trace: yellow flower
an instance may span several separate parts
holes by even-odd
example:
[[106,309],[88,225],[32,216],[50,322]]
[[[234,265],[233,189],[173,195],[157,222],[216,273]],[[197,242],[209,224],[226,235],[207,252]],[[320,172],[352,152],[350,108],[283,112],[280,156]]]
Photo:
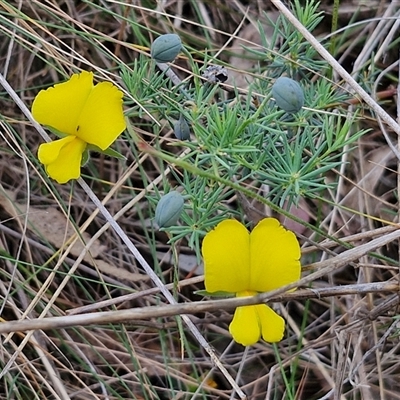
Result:
[[55,129],[65,136],[62,139],[39,145],[38,156],[41,163],[45,165],[47,174],[59,183],[65,183],[72,179],[80,178],[80,171],[83,154],[88,144],[96,146],[102,150],[107,149],[123,131],[126,127],[123,113],[122,100],[123,93],[110,82],[103,82],[93,86],[93,73],[84,71],[79,74],[74,74],[68,81],[55,85],[49,89],[40,91],[33,101],[32,108],[32,113],[37,122]]
[[[235,220],[224,220],[205,236],[202,246],[205,270],[205,290],[210,293],[221,291],[235,293],[237,297],[251,296],[261,292],[265,292],[273,290],[298,280],[301,272],[300,257],[300,246],[293,232],[285,230],[275,218],[265,218],[258,223],[251,233],[239,222]],[[261,337],[268,342],[279,342],[283,336],[285,323],[282,317],[277,314],[266,304],[259,305],[237,307],[229,329],[235,341],[245,346],[255,344]]]

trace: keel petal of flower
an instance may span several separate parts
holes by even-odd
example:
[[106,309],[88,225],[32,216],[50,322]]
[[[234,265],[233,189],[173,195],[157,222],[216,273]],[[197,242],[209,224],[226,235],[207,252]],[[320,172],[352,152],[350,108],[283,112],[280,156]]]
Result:
[[57,181],[59,184],[65,183],[72,179],[79,179],[80,173],[82,155],[86,147],[86,143],[78,138],[71,136],[67,136],[67,137],[48,143],[41,144],[38,151],[38,155],[39,161],[45,165],[47,174]]
[[264,304],[260,304],[255,306],[260,325],[261,333],[262,338],[266,341],[272,343],[281,341],[284,335],[285,323],[284,319],[274,311],[268,306]]
[[76,139],[74,136],[68,136],[66,137],[52,142],[46,143],[40,145],[38,151],[38,156],[39,160],[42,164],[47,165],[53,163],[59,156],[61,149],[69,143]]
[[243,306],[236,308],[233,319],[229,326],[229,330],[233,338],[236,342],[245,346],[253,345],[254,343],[258,342],[261,336],[261,332],[257,316],[257,312],[255,306]]
[[234,317],[229,327],[229,330],[234,340],[244,346],[252,345],[259,341],[260,337],[270,343],[278,342],[283,339],[285,322],[283,318],[276,313],[267,305],[262,304],[260,305],[238,307],[235,312]]
[[[276,313],[268,306],[264,304],[256,305],[238,307],[235,312],[234,317],[229,327],[229,330],[236,342],[246,346],[255,344],[262,336],[265,341],[272,343],[280,341],[283,338],[285,322],[283,318]],[[253,296],[257,292],[247,291],[237,293],[237,297]]]

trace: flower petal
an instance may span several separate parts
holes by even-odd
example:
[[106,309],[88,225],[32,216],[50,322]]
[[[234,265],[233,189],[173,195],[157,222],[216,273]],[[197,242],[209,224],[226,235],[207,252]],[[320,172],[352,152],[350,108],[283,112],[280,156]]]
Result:
[[[284,334],[285,322],[283,318],[276,313],[268,306],[264,304],[238,307],[235,311],[234,317],[229,327],[229,330],[236,342],[246,346],[255,344],[260,339],[261,335],[265,341],[272,343],[281,341]],[[242,297],[254,295],[257,293],[256,292],[248,291],[237,293],[237,297]]]
[[271,343],[278,342],[282,340],[284,334],[285,324],[285,320],[274,311],[268,306],[264,304],[260,304],[255,306],[258,319],[260,325],[262,338],[266,341]]
[[88,143],[93,144],[104,150],[109,147],[124,130],[126,127],[122,106],[123,102],[122,98],[123,94],[118,88],[109,82],[103,82],[96,85],[91,92],[82,110],[79,120],[79,129],[77,133],[78,137]]
[[215,229],[209,232],[205,237],[202,244],[202,252],[204,261],[205,277],[205,289],[210,293],[218,291],[235,292],[243,291],[248,289],[250,268],[250,261],[249,233],[243,224],[233,219],[223,221],[217,225]]
[[53,162],[57,159],[62,148],[77,138],[73,136],[67,136],[67,137],[47,143],[44,143],[39,146],[38,153],[38,159],[42,164],[47,165]]
[[255,306],[243,306],[241,307],[237,307],[235,311],[233,320],[229,326],[229,330],[233,338],[236,342],[245,346],[253,345],[259,340],[261,336],[261,332],[259,323],[257,315],[257,311]]
[[84,70],[82,73],[73,75],[69,80],[63,83],[57,84],[46,90],[41,90],[35,98],[32,105],[32,113],[35,120],[41,124],[50,126],[63,133],[71,135],[76,135],[78,125],[78,121],[85,104],[93,88],[93,74]]
[[46,166],[46,171],[49,176],[54,179],[60,184],[65,183],[72,179],[78,179],[80,176],[82,154],[86,147],[86,143],[78,138],[71,136],[48,143],[43,144],[39,147],[38,156],[39,160]]
[[300,278],[301,269],[300,258],[300,246],[293,232],[286,230],[275,218],[265,218],[259,222],[250,235],[250,243],[251,271],[250,284],[246,289],[261,292],[270,291],[296,281]]

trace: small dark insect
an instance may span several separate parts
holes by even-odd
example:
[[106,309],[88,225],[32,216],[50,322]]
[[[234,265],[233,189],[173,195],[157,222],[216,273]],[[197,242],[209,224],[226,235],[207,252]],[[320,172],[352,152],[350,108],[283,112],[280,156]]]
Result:
[[203,71],[202,76],[204,78],[210,83],[215,84],[220,83],[224,83],[228,78],[228,73],[226,68],[222,66],[210,65],[212,66],[209,66]]

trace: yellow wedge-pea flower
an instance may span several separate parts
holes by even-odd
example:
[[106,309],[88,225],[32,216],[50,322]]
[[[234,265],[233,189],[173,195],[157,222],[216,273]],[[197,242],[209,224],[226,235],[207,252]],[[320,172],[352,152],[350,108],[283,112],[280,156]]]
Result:
[[48,175],[59,183],[65,183],[72,179],[78,179],[80,175],[82,156],[88,144],[96,146],[102,150],[106,150],[126,128],[123,112],[123,93],[110,82],[103,82],[93,85],[93,72],[84,71],[78,74],[74,74],[68,81],[57,84],[50,88],[39,92],[32,103],[32,114],[36,121],[42,124],[54,129],[64,136],[60,139],[40,145],[38,151],[39,161],[44,164]]
[[[205,237],[202,244],[202,254],[204,259],[205,277],[205,288],[210,294],[221,291],[235,293],[237,297],[251,296],[261,292],[267,292],[297,281],[301,274],[300,255],[300,246],[293,232],[286,230],[275,218],[265,218],[258,223],[250,233],[244,225],[233,219],[225,220],[219,223],[214,230],[210,231]],[[283,338],[285,323],[283,318],[265,304],[237,307],[229,329],[235,341],[245,346],[255,344],[261,337],[268,342],[278,342]]]

